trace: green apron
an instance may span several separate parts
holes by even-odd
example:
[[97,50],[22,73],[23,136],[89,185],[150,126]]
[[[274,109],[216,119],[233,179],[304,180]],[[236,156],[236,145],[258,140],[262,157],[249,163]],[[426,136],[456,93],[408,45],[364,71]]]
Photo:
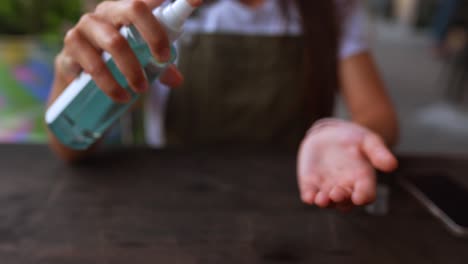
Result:
[[205,34],[197,34],[183,37],[179,44],[179,68],[185,77],[184,86],[171,91],[167,108],[166,125],[167,146],[246,145],[261,145],[293,148],[297,147],[310,125],[318,118],[312,111],[309,91],[303,83],[303,54],[304,43],[302,37],[283,37]]

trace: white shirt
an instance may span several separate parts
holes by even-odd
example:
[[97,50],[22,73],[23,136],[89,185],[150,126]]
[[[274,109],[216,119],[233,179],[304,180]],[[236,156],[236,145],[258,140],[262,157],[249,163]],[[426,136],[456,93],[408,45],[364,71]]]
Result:
[[[300,35],[302,32],[299,13],[294,4],[290,7],[289,21],[286,21],[283,13],[278,4],[278,0],[265,0],[265,3],[254,9],[246,6],[237,0],[221,0],[202,10],[198,18],[190,20],[186,23],[185,28],[186,32],[221,33],[230,33],[260,35],[269,35],[273,36],[282,35]],[[339,10],[342,14],[342,32],[339,55],[343,59],[369,49],[367,25],[367,20],[364,8],[361,2],[357,0],[335,0]],[[150,94],[150,99],[146,106],[146,136],[148,144],[157,147],[164,146],[165,139],[164,134],[164,121],[165,111],[169,89],[158,82]]]

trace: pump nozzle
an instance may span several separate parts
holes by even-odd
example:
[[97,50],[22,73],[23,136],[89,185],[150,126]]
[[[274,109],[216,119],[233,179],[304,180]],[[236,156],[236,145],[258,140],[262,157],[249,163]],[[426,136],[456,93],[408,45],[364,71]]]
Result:
[[176,0],[175,2],[165,6],[157,8],[153,11],[153,13],[163,25],[166,29],[166,31],[171,42],[177,39],[183,31],[183,26],[188,17],[193,13],[196,8],[202,4],[202,0]]

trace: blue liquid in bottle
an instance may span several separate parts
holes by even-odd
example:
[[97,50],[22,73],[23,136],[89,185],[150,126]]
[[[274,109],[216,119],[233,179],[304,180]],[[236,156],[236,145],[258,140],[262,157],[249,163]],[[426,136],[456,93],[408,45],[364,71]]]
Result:
[[[117,82],[131,94],[131,100],[125,104],[113,102],[104,92],[103,93],[89,75],[84,73],[68,87],[60,97],[51,106],[46,114],[46,122],[50,130],[60,142],[71,149],[82,150],[87,149],[98,140],[109,127],[133,105],[140,96],[131,89],[125,77],[117,67],[113,59],[109,58],[106,63]],[[176,57],[175,47],[173,47],[170,61],[166,63],[159,63],[154,59],[148,46],[138,32],[134,26],[124,28],[128,42],[143,68],[147,78],[150,83],[157,79],[171,63],[173,63]]]

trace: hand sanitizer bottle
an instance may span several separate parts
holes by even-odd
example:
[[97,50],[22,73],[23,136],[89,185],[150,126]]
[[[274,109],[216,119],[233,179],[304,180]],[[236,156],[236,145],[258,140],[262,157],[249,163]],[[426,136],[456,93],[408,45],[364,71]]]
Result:
[[[120,72],[110,54],[103,52],[103,58],[117,82],[131,94],[131,100],[124,104],[114,102],[103,92],[97,86],[89,74],[83,72],[73,81],[46,111],[45,120],[49,129],[62,144],[72,149],[83,150],[88,148],[99,139],[108,128],[138,100],[139,95],[132,90],[126,80],[125,76]],[[166,63],[160,63],[154,59],[147,44],[134,26],[121,27],[120,33],[126,38],[144,70],[146,76],[149,82],[156,80],[175,59],[176,55],[174,45],[171,46],[172,52],[170,61]],[[187,0],[178,0],[173,3],[156,9],[152,12],[165,29],[171,44],[181,35],[185,21],[195,9]]]

